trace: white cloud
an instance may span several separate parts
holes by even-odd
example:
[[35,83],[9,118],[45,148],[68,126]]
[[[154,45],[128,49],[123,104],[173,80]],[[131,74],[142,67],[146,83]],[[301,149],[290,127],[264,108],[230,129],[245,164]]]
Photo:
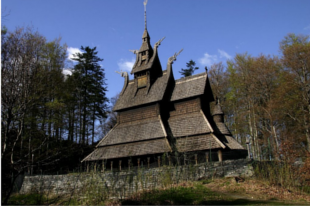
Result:
[[223,57],[227,59],[232,59],[232,56],[231,56],[226,52],[222,50],[218,49],[218,51],[220,54],[220,58],[224,58]]
[[66,76],[67,75],[72,75],[72,73],[71,69],[66,69],[64,68],[62,72],[62,74]]
[[83,53],[82,52],[79,48],[68,47],[67,49],[68,57],[69,60],[74,61],[70,58],[73,58],[73,54],[79,53]]
[[72,74],[72,73],[71,69],[67,69],[65,67],[62,71],[62,73],[64,76],[65,81],[68,77],[69,76],[73,75]]
[[130,61],[126,61],[123,59],[122,59],[117,63],[120,70],[123,71],[127,71],[131,72],[133,66],[135,62],[135,59],[133,59]]
[[217,61],[217,55],[210,55],[207,53],[205,53],[203,58],[201,58],[198,60],[200,64],[208,66],[210,66]]
[[308,26],[304,27],[304,30],[310,30],[310,23]]
[[205,53],[203,57],[198,60],[200,64],[208,66],[210,66],[218,61],[222,61],[220,60],[224,58],[227,59],[232,59],[232,56],[230,55],[226,52],[222,50],[218,49],[218,51],[219,55],[215,54],[216,55],[211,55],[207,53]]

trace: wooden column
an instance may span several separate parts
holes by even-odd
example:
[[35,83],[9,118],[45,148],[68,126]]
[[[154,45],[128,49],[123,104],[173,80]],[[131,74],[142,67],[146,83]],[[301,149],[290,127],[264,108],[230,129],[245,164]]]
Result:
[[34,158],[34,154],[32,154],[32,158],[31,171],[31,175],[33,175],[33,166]]
[[158,167],[160,167],[160,156],[158,156]]
[[97,161],[95,161],[94,166],[94,172],[96,172],[97,166]]
[[195,155],[195,165],[197,165],[198,164],[197,155],[196,153]]
[[207,152],[205,153],[206,157],[206,161],[208,164],[209,160],[209,152]]
[[87,162],[87,172],[89,172],[89,162]]
[[113,171],[113,162],[112,160],[110,164],[111,166],[111,171]]
[[131,161],[132,160],[128,159],[128,168],[130,172],[130,167]]
[[105,163],[103,159],[102,161],[102,172],[106,171],[105,170]]
[[222,154],[222,150],[218,150],[218,156],[219,162],[222,162],[223,161]]
[[148,165],[148,170],[150,167],[150,157],[147,157]]
[[171,156],[168,156],[169,166],[171,166]]
[[140,168],[140,158],[137,159],[138,169]]
[[121,171],[121,166],[122,160],[119,160],[119,171]]

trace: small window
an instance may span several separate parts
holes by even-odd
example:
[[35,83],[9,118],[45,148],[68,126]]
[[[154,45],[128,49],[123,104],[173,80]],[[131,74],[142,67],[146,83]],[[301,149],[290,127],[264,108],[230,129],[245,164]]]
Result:
[[139,76],[138,79],[138,88],[142,88],[147,86],[147,76],[145,75],[143,76]]

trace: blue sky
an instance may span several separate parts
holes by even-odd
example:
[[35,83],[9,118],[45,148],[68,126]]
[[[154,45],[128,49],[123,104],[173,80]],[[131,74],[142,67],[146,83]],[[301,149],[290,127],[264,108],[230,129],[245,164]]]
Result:
[[[183,48],[183,52],[179,56],[173,66],[175,77],[180,78],[179,71],[186,66],[186,62],[193,59],[200,68],[196,73],[203,72],[205,66],[232,58],[238,53],[248,53],[253,56],[261,54],[279,55],[279,42],[289,33],[310,35],[310,0],[304,0],[190,0],[149,0],[147,6],[147,25],[153,46],[160,38],[166,37],[159,48],[159,57],[164,70],[169,57]],[[136,56],[128,50],[140,49],[144,27],[144,11],[143,0],[43,0],[1,0],[1,14],[10,13],[7,17],[0,22],[12,31],[17,27],[31,26],[44,36],[50,41],[58,37],[62,37],[62,43],[68,44],[69,52],[74,51],[83,46],[97,47],[99,57],[103,58],[102,66],[105,70],[108,89],[107,96],[110,98],[120,92],[123,86],[123,78],[114,71],[127,70],[129,72]]]

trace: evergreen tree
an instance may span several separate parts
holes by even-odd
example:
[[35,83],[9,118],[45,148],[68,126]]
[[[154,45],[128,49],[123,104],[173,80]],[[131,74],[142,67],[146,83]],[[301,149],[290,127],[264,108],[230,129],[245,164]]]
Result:
[[185,77],[190,76],[194,73],[194,71],[199,69],[199,67],[195,67],[196,63],[192,60],[191,60],[187,63],[186,64],[187,69],[184,69],[182,68],[180,73]]
[[107,89],[105,81],[105,76],[104,69],[98,63],[104,59],[99,58],[97,55],[96,47],[92,48],[82,46],[81,49],[84,53],[76,53],[72,59],[78,62],[74,67],[73,76],[80,83],[76,85],[77,87],[79,107],[80,132],[80,136],[82,144],[87,143],[88,136],[91,136],[91,142],[94,143],[95,127],[95,121],[106,117],[106,109],[108,100],[106,97],[106,93]]

